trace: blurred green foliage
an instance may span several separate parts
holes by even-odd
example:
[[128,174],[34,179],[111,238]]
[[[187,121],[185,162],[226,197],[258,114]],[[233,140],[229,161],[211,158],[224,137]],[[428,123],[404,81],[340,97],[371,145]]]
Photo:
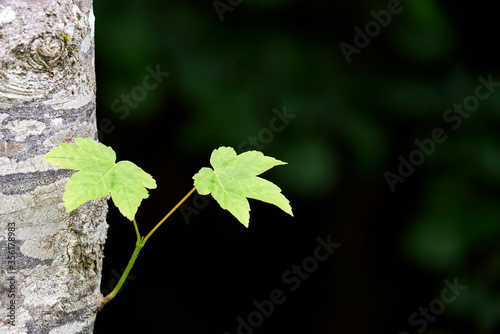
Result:
[[[118,128],[112,135],[105,135],[104,142],[118,136],[120,126],[140,124],[145,127],[161,120],[168,139],[187,156],[204,156],[214,148],[224,144],[235,147],[268,126],[275,108],[298,116],[264,146],[264,153],[290,163],[273,177],[304,211],[313,210],[324,218],[315,223],[337,232],[339,236],[368,234],[391,246],[389,259],[366,252],[365,261],[394,261],[396,268],[403,263],[427,278],[438,277],[428,286],[441,287],[442,278],[460,277],[471,285],[460,304],[454,304],[446,312],[448,321],[428,333],[494,333],[499,330],[500,231],[500,143],[498,132],[500,121],[500,93],[496,91],[454,131],[443,123],[443,112],[473,93],[480,75],[500,80],[494,46],[497,37],[487,25],[494,12],[486,3],[448,6],[438,1],[403,1],[403,12],[392,17],[391,22],[347,63],[339,47],[340,42],[353,43],[355,25],[361,28],[372,19],[370,10],[384,10],[387,2],[327,3],[318,1],[246,0],[226,13],[222,23],[210,1],[107,1],[96,1],[96,41],[99,114],[112,119]],[[398,184],[393,194],[382,176],[386,170],[397,171],[399,154],[406,157],[416,148],[413,140],[428,138],[436,127],[442,127],[448,137],[404,183]],[[142,83],[146,65],[154,68],[157,64],[171,75],[122,119],[111,108],[112,102]],[[405,303],[397,330],[408,328],[407,316],[419,307],[421,301],[400,299],[398,289],[385,288],[383,294]],[[296,224],[312,223],[298,215]],[[330,309],[326,306],[324,317],[315,321],[326,321]],[[342,198],[353,204],[349,206],[338,205]],[[314,206],[319,199],[326,207]],[[331,217],[341,217],[346,220],[336,221]],[[360,214],[363,222],[354,222]],[[369,277],[376,274],[364,269]]]

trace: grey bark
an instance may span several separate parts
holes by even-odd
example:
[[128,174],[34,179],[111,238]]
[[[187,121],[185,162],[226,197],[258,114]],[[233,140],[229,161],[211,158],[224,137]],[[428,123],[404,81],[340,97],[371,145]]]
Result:
[[[69,214],[65,212],[62,197],[64,186],[73,172],[58,168],[42,161],[42,157],[52,148],[62,142],[74,143],[76,137],[96,138],[94,52],[94,18],[91,0],[0,0],[0,333],[48,333],[53,334],[92,333],[95,320],[95,307],[99,300],[103,250],[107,229],[105,218],[107,210],[106,199],[91,201]],[[14,319],[12,315],[12,305],[14,305]]]

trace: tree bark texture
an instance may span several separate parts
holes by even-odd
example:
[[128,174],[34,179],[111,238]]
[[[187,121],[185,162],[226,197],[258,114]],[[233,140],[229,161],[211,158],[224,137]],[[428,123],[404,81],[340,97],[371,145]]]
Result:
[[73,143],[76,137],[97,138],[95,115],[94,30],[94,18],[91,0],[0,0],[0,293],[0,333],[48,333],[53,334],[92,333],[95,320],[95,308],[100,296],[100,283],[104,244],[107,230],[105,218],[107,210],[106,199],[92,201],[67,214],[62,201],[65,184],[73,172],[55,167],[41,160],[51,148],[62,142]]

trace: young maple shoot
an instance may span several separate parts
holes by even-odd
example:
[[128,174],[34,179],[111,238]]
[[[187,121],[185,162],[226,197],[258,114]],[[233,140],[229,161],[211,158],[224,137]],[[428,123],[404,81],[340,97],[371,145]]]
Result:
[[272,157],[265,156],[259,151],[250,151],[237,155],[232,147],[221,147],[212,152],[210,162],[213,168],[202,167],[193,177],[194,187],[146,236],[141,236],[135,218],[138,208],[143,200],[149,197],[148,189],[155,189],[157,185],[153,177],[130,161],[121,161],[116,164],[116,154],[113,149],[89,138],[77,138],[74,145],[63,143],[49,151],[42,160],[63,168],[77,170],[66,183],[63,196],[66,212],[70,212],[88,201],[101,198],[110,194],[113,202],[124,216],[133,222],[137,237],[136,246],[129,262],[117,285],[111,293],[101,299],[95,310],[100,311],[105,304],[115,297],[128,275],[140,251],[148,239],[175,210],[196,190],[202,195],[211,194],[221,206],[235,216],[244,226],[248,228],[250,207],[247,198],[257,199],[277,206],[287,213],[293,216],[289,202],[276,185],[257,176],[275,166],[287,164]]

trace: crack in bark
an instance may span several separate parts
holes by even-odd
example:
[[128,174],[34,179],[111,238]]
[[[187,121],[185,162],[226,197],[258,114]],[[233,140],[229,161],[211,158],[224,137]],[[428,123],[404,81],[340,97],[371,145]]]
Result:
[[75,172],[67,169],[61,169],[57,170],[52,170],[41,172],[19,173],[4,175],[0,175],[0,193],[7,196],[25,194],[33,191],[38,187],[48,185],[65,178],[68,178]]

